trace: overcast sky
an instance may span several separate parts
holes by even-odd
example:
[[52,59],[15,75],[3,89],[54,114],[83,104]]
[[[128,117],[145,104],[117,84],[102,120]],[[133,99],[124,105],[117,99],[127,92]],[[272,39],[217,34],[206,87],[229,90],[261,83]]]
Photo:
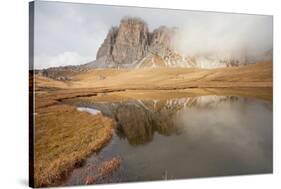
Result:
[[34,67],[38,69],[57,66],[84,64],[95,59],[97,50],[103,41],[110,27],[118,25],[123,16],[128,16],[139,17],[147,22],[150,31],[162,25],[177,27],[182,31],[177,44],[178,49],[186,53],[204,49],[206,50],[215,49],[224,49],[227,45],[229,52],[246,45],[249,49],[263,50],[272,48],[272,16],[267,16],[232,14],[175,10],[144,8],[110,6],[90,4],[66,3],[56,2],[36,1],[35,7],[34,57]]

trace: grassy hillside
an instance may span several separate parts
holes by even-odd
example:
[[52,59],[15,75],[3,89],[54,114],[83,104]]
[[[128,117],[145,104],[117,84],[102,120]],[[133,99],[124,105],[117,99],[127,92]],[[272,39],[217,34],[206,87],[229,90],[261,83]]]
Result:
[[209,69],[183,68],[154,68],[132,69],[97,69],[86,72],[79,73],[73,76],[71,81],[64,82],[60,81],[42,79],[42,77],[36,77],[36,88],[52,87],[68,89],[83,88],[108,89],[178,89],[199,87],[272,87],[272,62],[263,62],[256,64],[238,67],[225,68]]
[[241,67],[210,69],[177,68],[166,68],[144,69],[122,70],[94,70],[74,76],[74,81],[69,85],[74,88],[89,88],[93,87],[98,88],[115,88],[138,89],[176,89],[194,87],[226,87],[230,86],[255,87],[272,86],[272,62],[264,62],[258,64]]

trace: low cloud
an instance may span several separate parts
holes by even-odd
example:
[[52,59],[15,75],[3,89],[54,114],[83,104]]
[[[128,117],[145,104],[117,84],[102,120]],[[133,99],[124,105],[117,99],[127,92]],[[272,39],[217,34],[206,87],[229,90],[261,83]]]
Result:
[[87,63],[94,59],[94,57],[86,56],[82,56],[76,52],[65,52],[54,56],[47,56],[45,55],[35,56],[34,63],[36,69],[41,69],[45,68],[61,66],[72,65],[78,65]]
[[224,14],[202,13],[196,19],[190,20],[179,29],[174,41],[174,45],[177,50],[189,56],[204,55],[210,55],[224,57],[233,57],[237,58],[245,56],[256,57],[263,56],[265,52],[272,50],[273,43],[272,28],[272,17],[270,16],[249,15],[231,14]]

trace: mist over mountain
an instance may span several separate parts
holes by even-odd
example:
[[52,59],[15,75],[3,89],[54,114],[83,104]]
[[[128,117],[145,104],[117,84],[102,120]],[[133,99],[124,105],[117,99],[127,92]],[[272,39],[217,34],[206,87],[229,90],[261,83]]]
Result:
[[265,16],[255,15],[255,18],[251,17],[245,17],[242,15],[237,14],[225,19],[219,16],[215,16],[208,18],[210,22],[205,22],[198,20],[194,21],[194,20],[187,23],[181,27],[174,39],[174,46],[176,50],[188,56],[194,57],[201,56],[218,57],[222,59],[227,59],[232,58],[245,63],[254,63],[270,59],[272,55],[273,40],[272,25],[273,23]]

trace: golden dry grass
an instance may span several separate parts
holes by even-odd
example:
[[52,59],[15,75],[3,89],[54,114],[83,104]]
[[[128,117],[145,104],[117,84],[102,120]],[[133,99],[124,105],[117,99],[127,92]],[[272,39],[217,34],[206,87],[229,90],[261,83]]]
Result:
[[[145,90],[150,89],[182,89],[194,87],[200,88],[213,87],[272,87],[272,62],[268,61],[251,65],[236,67],[209,69],[183,68],[159,68],[151,69],[153,68],[131,69],[97,69],[73,75],[73,80],[66,83],[64,82],[54,80],[54,86],[63,89],[82,89],[109,90],[143,89]],[[53,82],[43,82],[39,80],[35,83],[37,88],[51,87]]]
[[119,70],[115,69],[106,69],[92,70],[78,74],[73,76],[73,80],[67,83],[68,87],[72,89],[77,88],[113,89],[180,89],[194,87],[272,87],[272,62],[264,62],[251,65],[238,67],[211,69],[179,68],[157,68],[153,69],[149,68],[137,69],[123,69]]
[[34,80],[35,84],[36,87],[37,85],[37,89],[42,89],[47,88],[45,89],[56,88],[67,88],[68,86],[65,82],[53,80],[53,79],[42,76],[36,75]]
[[57,184],[63,178],[74,168],[78,165],[90,154],[102,148],[111,138],[113,131],[113,124],[112,120],[99,114],[94,116],[88,113],[77,111],[74,107],[66,105],[55,105],[37,109],[35,117],[35,187],[46,186],[51,186]]

